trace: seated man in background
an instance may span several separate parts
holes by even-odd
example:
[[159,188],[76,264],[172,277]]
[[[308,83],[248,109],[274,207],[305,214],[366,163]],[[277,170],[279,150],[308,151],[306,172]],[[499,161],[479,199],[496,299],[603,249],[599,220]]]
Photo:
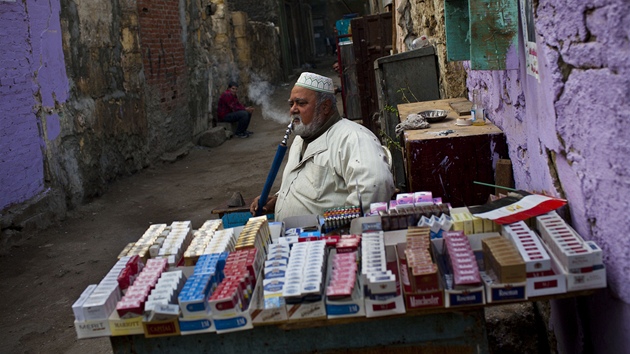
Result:
[[219,122],[236,122],[238,123],[235,134],[238,138],[245,138],[254,133],[247,130],[249,125],[254,108],[250,106],[246,107],[240,103],[237,96],[238,84],[234,81],[229,82],[227,90],[219,97],[217,113]]
[[[275,221],[281,221],[287,217],[311,214],[323,215],[324,210],[336,207],[359,205],[359,191],[364,212],[368,212],[371,203],[389,201],[394,192],[393,176],[390,171],[385,152],[378,139],[371,131],[361,125],[340,117],[338,112],[332,79],[311,73],[306,72],[301,74],[291,93],[289,101],[291,118],[296,136],[290,148],[281,186],[277,195],[269,198],[263,209],[263,213],[275,211]],[[250,205],[250,211],[255,214],[260,196]]]

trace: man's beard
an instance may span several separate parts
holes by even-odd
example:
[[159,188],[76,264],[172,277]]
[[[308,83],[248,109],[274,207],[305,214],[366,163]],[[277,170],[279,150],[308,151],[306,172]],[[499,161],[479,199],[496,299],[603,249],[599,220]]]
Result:
[[[313,135],[324,123],[323,119],[318,115],[307,125],[303,124],[300,115],[296,114],[291,115],[291,121],[294,122],[293,131],[293,133],[302,137],[303,138],[307,138]],[[296,119],[300,123],[295,123]]]

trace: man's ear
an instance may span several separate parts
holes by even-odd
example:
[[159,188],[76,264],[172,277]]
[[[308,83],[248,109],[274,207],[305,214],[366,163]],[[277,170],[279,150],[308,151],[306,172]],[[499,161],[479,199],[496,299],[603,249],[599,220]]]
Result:
[[323,112],[326,116],[330,115],[332,108],[332,102],[331,100],[327,100],[323,102],[321,107]]

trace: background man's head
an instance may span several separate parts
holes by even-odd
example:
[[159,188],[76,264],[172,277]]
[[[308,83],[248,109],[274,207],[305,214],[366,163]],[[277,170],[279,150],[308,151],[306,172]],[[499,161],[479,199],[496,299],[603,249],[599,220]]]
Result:
[[237,82],[233,81],[230,81],[228,84],[228,90],[232,91],[234,93],[238,90],[238,86]]
[[294,133],[304,138],[311,136],[316,131],[337,111],[336,104],[336,98],[334,94],[334,87],[332,79],[312,73],[303,72],[291,92],[291,96],[289,100],[291,119],[294,124]]

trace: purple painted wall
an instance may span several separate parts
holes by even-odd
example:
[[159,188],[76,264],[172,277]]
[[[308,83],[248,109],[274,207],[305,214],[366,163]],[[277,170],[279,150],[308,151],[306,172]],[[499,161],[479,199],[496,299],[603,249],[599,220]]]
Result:
[[627,227],[630,223],[630,166],[627,161],[630,154],[630,2],[623,0],[540,0],[534,17],[540,81],[525,72],[525,54],[521,35],[520,70],[495,72],[469,70],[468,89],[480,88],[489,118],[504,130],[507,136],[517,188],[547,193],[565,198],[569,201],[570,220],[574,227],[584,238],[596,241],[603,248],[609,288],[589,297],[552,303],[552,325],[556,333],[560,353],[594,352],[625,353],[630,346],[630,285],[628,273],[630,266],[630,239],[627,235]]
[[32,0],[24,2],[0,2],[0,113],[0,202],[0,210],[10,205],[26,201],[44,190],[44,154],[46,141],[56,139],[60,130],[59,116],[54,113],[55,104],[65,103],[68,96],[68,84],[66,76],[62,49],[59,16],[59,1],[39,1]]

